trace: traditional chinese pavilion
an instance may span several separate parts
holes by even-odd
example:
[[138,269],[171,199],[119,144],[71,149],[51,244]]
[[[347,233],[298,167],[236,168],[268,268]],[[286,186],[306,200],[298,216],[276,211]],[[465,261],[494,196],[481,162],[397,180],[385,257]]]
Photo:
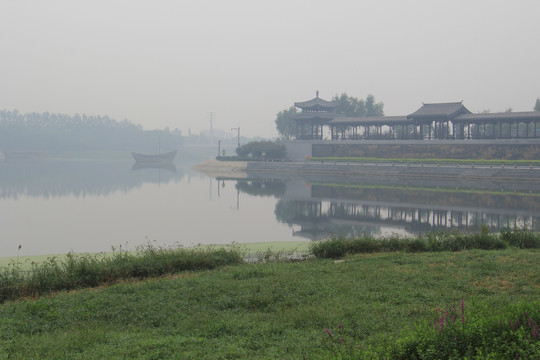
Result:
[[335,110],[339,105],[338,103],[324,100],[319,97],[319,91],[316,92],[316,97],[307,101],[294,103],[294,106],[301,109],[301,113],[294,115],[294,119],[296,120],[297,128],[296,138],[299,140],[323,140],[323,126],[327,125],[330,121],[336,117]]
[[294,103],[295,107],[302,109],[302,112],[293,116],[297,126],[296,140],[322,140],[329,137],[323,136],[325,127],[331,140],[383,140],[404,139],[419,140],[486,139],[539,138],[540,124],[540,111],[472,114],[461,102],[437,103],[423,104],[417,111],[405,116],[348,117],[337,115],[335,111],[339,104],[320,99],[318,91],[315,98],[308,101]]

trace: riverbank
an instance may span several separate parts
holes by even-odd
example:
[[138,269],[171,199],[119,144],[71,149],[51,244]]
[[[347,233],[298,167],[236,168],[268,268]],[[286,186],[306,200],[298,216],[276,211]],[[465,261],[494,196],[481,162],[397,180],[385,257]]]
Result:
[[418,163],[388,163],[366,162],[309,161],[297,162],[234,162],[211,160],[192,167],[193,169],[211,177],[246,178],[249,173],[312,174],[350,176],[412,177],[425,178],[482,179],[523,181],[538,181],[540,177],[540,166],[524,165],[486,165],[463,162],[450,164]]
[[213,159],[192,166],[192,169],[199,172],[211,177],[243,178],[247,177],[246,171],[248,164],[247,162],[239,161],[220,161]]
[[[246,261],[262,257],[267,253],[278,254],[286,256],[290,254],[303,256],[308,253],[311,241],[286,241],[260,242],[236,244],[214,245],[200,245],[196,248],[209,249],[215,249],[224,248],[222,249],[236,248],[240,249]],[[0,257],[0,270],[5,267],[14,265],[23,270],[30,270],[33,264],[41,264],[54,258],[60,261],[66,261],[67,254],[45,254],[43,255],[28,255],[5,257]],[[107,253],[90,253],[76,254],[82,256],[93,256],[100,255],[113,257],[114,253],[112,251]]]
[[[471,351],[485,342],[499,341],[484,350],[483,355],[495,352],[495,358],[513,358],[497,352],[509,349],[519,354],[519,359],[533,359],[538,353],[538,342],[522,342],[531,338],[529,328],[520,328],[501,339],[497,338],[499,322],[515,324],[525,311],[536,316],[540,295],[538,250],[508,249],[495,251],[477,250],[435,253],[407,253],[399,252],[355,255],[339,260],[317,259],[301,262],[273,262],[232,265],[213,270],[179,272],[175,275],[141,281],[128,281],[111,286],[59,293],[38,299],[27,299],[0,306],[0,358],[22,359],[27,358],[54,359],[60,358],[111,359],[255,359],[347,359],[398,358],[400,344],[416,345],[414,339],[422,339],[425,346],[430,341],[460,350],[459,345]],[[453,316],[457,312],[458,331],[454,340],[451,319],[444,319],[445,309]],[[441,317],[446,329],[432,327]],[[534,307],[529,310],[517,305],[527,303]],[[414,329],[421,329],[424,333],[416,335]],[[530,318],[535,327],[538,319]]]

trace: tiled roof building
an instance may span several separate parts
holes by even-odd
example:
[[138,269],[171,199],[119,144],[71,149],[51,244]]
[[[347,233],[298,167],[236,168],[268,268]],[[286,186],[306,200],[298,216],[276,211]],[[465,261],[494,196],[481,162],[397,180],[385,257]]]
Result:
[[514,112],[473,114],[461,102],[433,103],[423,104],[417,111],[405,116],[348,117],[336,114],[336,110],[339,104],[321,99],[317,90],[317,95],[314,99],[294,104],[303,111],[293,117],[297,125],[297,140],[321,140],[329,137],[324,135],[325,129],[329,130],[330,139],[335,140],[408,139],[425,140],[440,139],[498,139],[521,138],[540,138],[540,112],[536,111],[526,112]]

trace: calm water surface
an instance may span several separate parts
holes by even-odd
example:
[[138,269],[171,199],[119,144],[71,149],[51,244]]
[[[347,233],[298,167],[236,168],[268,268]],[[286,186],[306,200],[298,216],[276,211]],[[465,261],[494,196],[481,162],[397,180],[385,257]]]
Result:
[[536,219],[540,216],[540,186],[537,182],[512,184],[500,183],[462,183],[439,181],[432,183],[420,180],[365,178],[346,178],[318,176],[263,176],[249,173],[247,179],[216,179],[207,177],[178,164],[172,169],[136,169],[131,162],[67,161],[49,161],[37,163],[20,163],[0,162],[0,257],[16,255],[21,244],[20,255],[30,255],[110,251],[113,246],[131,249],[150,243],[160,246],[193,246],[199,244],[221,244],[276,241],[319,240],[331,234],[353,236],[365,233],[374,235],[411,234],[430,231],[474,229],[485,223],[493,231],[514,224],[538,227]]

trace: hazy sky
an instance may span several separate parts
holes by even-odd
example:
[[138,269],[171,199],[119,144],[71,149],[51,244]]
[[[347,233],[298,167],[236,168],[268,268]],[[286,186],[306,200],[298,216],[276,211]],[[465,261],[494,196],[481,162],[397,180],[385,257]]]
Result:
[[317,89],[325,100],[342,91],[361,99],[370,93],[385,104],[385,115],[405,115],[413,112],[424,102],[463,101],[470,111],[503,111],[511,106],[516,111],[531,111],[540,92],[540,1],[536,0],[346,0],[318,1],[274,0],[270,1],[242,0],[145,1],[135,0],[0,0],[0,109],[17,109],[21,112],[51,112],[72,114],[107,115],[118,120],[128,119],[148,129],[169,127],[194,132],[209,128],[209,111],[216,114],[215,128],[229,129],[240,125],[242,135],[276,136],[275,114],[296,102],[312,99]]

